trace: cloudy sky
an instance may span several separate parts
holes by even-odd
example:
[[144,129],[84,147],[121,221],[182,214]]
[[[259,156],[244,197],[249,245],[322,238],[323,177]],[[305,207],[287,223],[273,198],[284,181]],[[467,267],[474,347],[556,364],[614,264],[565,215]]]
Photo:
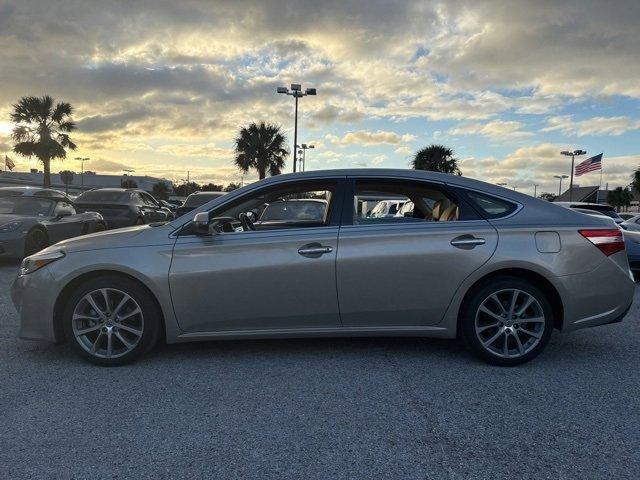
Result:
[[[537,182],[539,191],[558,191],[554,174],[569,174],[570,166],[557,152],[566,148],[583,148],[591,154],[605,153],[604,181],[613,186],[628,185],[630,172],[640,164],[640,3],[636,0],[517,1],[320,1],[68,0],[0,0],[0,150],[10,149],[8,113],[19,97],[47,93],[76,106],[78,153],[93,159],[85,167],[102,173],[121,172],[124,167],[174,180],[184,179],[188,169],[195,180],[227,183],[241,178],[232,164],[232,139],[240,126],[262,119],[282,125],[292,144],[293,99],[274,92],[277,86],[298,82],[318,89],[318,96],[302,98],[299,141],[317,145],[307,158],[308,169],[355,167],[407,167],[413,152],[429,143],[442,143],[454,149],[465,175],[494,182],[506,182],[529,194]],[[53,163],[53,171],[80,167],[73,159]],[[598,172],[577,179],[583,185],[599,183]],[[13,156],[21,171],[36,162]]]

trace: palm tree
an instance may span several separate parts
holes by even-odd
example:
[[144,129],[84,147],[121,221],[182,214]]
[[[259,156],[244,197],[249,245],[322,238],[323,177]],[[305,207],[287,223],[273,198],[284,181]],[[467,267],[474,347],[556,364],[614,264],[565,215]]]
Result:
[[423,170],[434,171],[444,173],[462,175],[457,163],[458,161],[454,156],[453,151],[446,146],[433,144],[420,150],[416,153],[412,162],[412,167],[417,170]]
[[280,174],[285,164],[285,159],[288,154],[286,146],[286,138],[277,125],[261,122],[260,124],[252,123],[247,127],[242,127],[235,141],[235,151],[236,153],[235,164],[242,172],[246,173],[251,169],[257,170],[260,179],[265,179],[267,170],[271,176]]
[[28,157],[36,156],[42,163],[44,168],[43,187],[50,187],[50,164],[52,159],[58,158],[62,159],[66,158],[66,149],[76,150],[76,145],[70,138],[68,134],[76,128],[76,124],[71,119],[73,108],[69,103],[59,102],[54,105],[54,99],[47,94],[39,98],[31,96],[21,98],[17,104],[13,105],[13,111],[10,117],[15,126],[12,132],[12,138],[16,143],[13,149],[16,153]]
[[640,167],[639,167],[633,172],[632,177],[631,187],[634,192],[640,195]]
[[167,200],[170,194],[170,188],[166,182],[160,181],[162,182],[155,183],[152,188],[152,193],[155,198],[159,200]]
[[629,189],[629,188],[617,187],[613,190],[608,192],[607,203],[615,207],[618,212],[623,207],[629,207],[633,199],[633,195]]

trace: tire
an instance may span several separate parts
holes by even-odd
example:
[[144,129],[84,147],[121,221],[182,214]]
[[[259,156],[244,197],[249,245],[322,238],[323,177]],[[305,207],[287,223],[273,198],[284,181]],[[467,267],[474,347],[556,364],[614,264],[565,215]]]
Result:
[[[104,366],[118,366],[128,364],[136,360],[155,346],[160,336],[162,315],[152,295],[139,283],[129,278],[118,275],[102,275],[81,284],[73,293],[69,299],[63,313],[64,328],[66,337],[80,356],[97,365]],[[105,291],[109,304],[107,309],[103,291]],[[111,350],[109,350],[109,338],[111,342]],[[125,295],[131,299],[126,301]],[[98,307],[99,314],[94,307]],[[90,295],[93,301],[89,300]]]
[[[459,319],[461,336],[468,347],[480,358],[490,364],[502,366],[516,366],[530,361],[542,352],[550,339],[554,325],[553,310],[545,293],[528,281],[515,277],[504,276],[480,285],[472,291],[464,306]],[[512,308],[515,296],[515,306]]]
[[45,231],[41,228],[36,227],[29,231],[25,239],[25,248],[24,253],[25,257],[32,255],[40,251],[49,246],[48,236]]

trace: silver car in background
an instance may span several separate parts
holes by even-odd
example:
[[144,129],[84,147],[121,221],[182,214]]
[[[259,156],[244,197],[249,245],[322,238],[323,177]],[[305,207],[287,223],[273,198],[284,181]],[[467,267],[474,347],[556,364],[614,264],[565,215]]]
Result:
[[[101,365],[118,365],[132,361],[161,341],[169,343],[219,339],[348,336],[418,336],[462,339],[480,358],[497,365],[515,365],[532,359],[544,349],[554,329],[564,332],[621,321],[630,307],[635,287],[626,257],[621,231],[607,222],[523,194],[467,178],[421,171],[376,169],[320,171],[275,176],[231,192],[170,223],[126,228],[62,242],[24,260],[11,294],[21,319],[20,337],[58,342],[69,341],[84,358]],[[309,198],[327,199],[324,215],[312,220],[254,223],[249,213],[270,204]],[[370,217],[360,206],[364,198],[391,198],[413,203],[412,210],[403,216]]]

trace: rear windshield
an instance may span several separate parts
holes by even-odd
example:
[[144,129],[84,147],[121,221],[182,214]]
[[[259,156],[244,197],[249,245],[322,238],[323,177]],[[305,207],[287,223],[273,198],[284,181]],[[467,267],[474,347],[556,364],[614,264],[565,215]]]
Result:
[[465,191],[466,195],[469,200],[480,212],[485,218],[493,219],[506,216],[512,213],[516,210],[517,204],[482,193],[471,191]]
[[186,200],[184,206],[195,207],[203,205],[208,202],[222,195],[222,193],[213,193],[211,194],[206,194],[190,195]]
[[130,192],[110,191],[95,190],[83,193],[76,199],[76,203],[91,202],[100,202],[123,203],[128,203],[130,198]]

